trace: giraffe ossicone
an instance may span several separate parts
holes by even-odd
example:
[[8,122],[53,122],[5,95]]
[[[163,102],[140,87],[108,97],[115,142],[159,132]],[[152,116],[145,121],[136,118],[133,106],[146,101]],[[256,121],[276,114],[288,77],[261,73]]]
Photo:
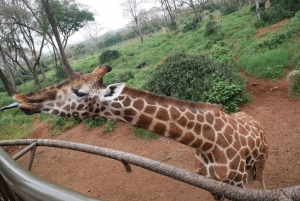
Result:
[[196,172],[204,176],[230,184],[241,187],[248,181],[251,188],[254,178],[260,181],[263,189],[265,189],[264,178],[264,169],[269,149],[267,144],[263,127],[255,120],[250,116],[242,112],[240,112],[230,115],[224,112],[220,105],[186,101],[154,94],[144,91],[126,87],[124,83],[113,84],[106,86],[103,82],[104,75],[112,69],[108,66],[102,66],[87,74],[75,73],[63,82],[28,94],[17,94],[13,97],[18,103],[2,108],[7,109],[17,107],[28,115],[36,113],[45,113],[67,117],[83,117],[85,118],[97,116],[115,119],[152,132],[179,142],[196,149],[194,161]]

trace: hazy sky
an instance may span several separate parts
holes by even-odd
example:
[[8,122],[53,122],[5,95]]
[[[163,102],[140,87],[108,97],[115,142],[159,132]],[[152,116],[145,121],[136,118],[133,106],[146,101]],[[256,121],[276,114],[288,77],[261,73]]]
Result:
[[[102,23],[103,27],[105,27],[106,31],[113,30],[124,27],[127,24],[132,20],[124,17],[120,4],[125,0],[76,0],[76,2],[87,5],[88,6],[90,11],[94,12],[95,11],[98,13],[95,17],[95,21]],[[70,44],[84,39],[81,32],[79,31],[70,38],[69,43]],[[153,6],[154,5],[149,5],[149,7]]]

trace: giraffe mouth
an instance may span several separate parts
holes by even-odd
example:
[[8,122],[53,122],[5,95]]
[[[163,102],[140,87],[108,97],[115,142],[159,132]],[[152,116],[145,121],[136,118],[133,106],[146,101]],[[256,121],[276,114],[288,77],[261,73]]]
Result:
[[7,106],[1,107],[0,110],[1,111],[14,108],[19,106],[20,105],[22,104],[20,102],[16,102],[14,103],[13,103]]

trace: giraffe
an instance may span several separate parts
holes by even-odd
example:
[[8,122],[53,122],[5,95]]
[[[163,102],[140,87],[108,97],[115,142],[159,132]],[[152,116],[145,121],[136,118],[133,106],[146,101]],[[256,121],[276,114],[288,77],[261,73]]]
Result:
[[[248,115],[242,112],[237,113],[230,115],[224,112],[221,105],[187,101],[183,101],[175,98],[167,97],[128,87],[123,83],[117,83],[106,86],[103,82],[103,76],[111,70],[111,66],[104,66],[96,68],[92,73],[83,74],[81,73],[75,73],[63,82],[28,94],[17,94],[12,98],[17,102],[5,107],[0,110],[17,107],[28,115],[36,113],[46,113],[66,117],[85,118],[98,116],[115,119],[152,132],[162,136],[182,143],[195,149],[194,166],[198,174],[236,186],[241,187],[248,181],[250,187],[252,187],[254,178],[260,181],[263,190],[265,187],[263,174],[265,163],[268,153],[268,147],[262,126],[258,122]],[[224,198],[213,196],[217,200],[221,200]],[[247,179],[248,174],[251,176]]]
[[76,65],[76,60],[74,56],[73,57],[73,53],[71,59],[74,65],[75,63]]
[[163,33],[167,33],[169,31],[169,27],[165,26],[160,26],[161,29]]
[[215,19],[217,23],[218,26],[220,23],[220,18],[219,14],[220,16],[220,11],[218,10],[216,10],[216,14]]
[[265,3],[265,9],[269,9],[271,4],[269,0],[267,0]]

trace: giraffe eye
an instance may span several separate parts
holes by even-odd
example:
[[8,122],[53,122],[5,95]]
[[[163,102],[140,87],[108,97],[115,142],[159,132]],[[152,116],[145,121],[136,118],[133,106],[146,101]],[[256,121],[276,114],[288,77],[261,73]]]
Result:
[[88,93],[81,92],[78,90],[74,89],[72,90],[74,94],[75,94],[79,97],[83,97],[87,95]]

